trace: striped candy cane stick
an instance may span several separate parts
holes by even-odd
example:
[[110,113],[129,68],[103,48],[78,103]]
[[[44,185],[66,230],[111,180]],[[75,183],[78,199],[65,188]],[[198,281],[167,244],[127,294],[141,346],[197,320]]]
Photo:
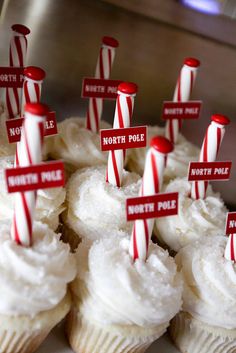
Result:
[[[37,103],[30,103],[25,105],[25,118],[22,130],[18,156],[19,158],[19,166],[21,167],[28,166],[40,163],[42,160],[42,150],[44,131],[44,123],[48,109],[47,106]],[[17,193],[15,195],[15,204],[12,229],[11,234],[13,239],[19,244],[23,246],[30,246],[32,243],[32,230],[37,193],[33,191],[27,191],[29,192]]]
[[23,109],[25,105],[25,104],[30,103],[40,102],[42,83],[46,75],[45,71],[42,69],[38,67],[33,66],[25,67],[24,74],[23,92],[22,99],[22,116],[24,112]]
[[[27,44],[27,40],[26,36],[31,32],[28,28],[24,26],[19,24],[12,25],[13,35],[10,44],[10,66],[17,67],[24,67],[26,60]],[[20,108],[22,88],[6,88],[6,106],[9,119],[14,118],[20,114]]]
[[[177,81],[173,99],[174,102],[185,102],[189,100],[194,84],[196,77],[197,71],[200,64],[199,60],[192,58],[186,58]],[[179,130],[180,132],[182,125],[182,121],[178,119],[171,119],[166,121],[166,136],[171,142],[175,144],[178,139]]]
[[[113,62],[115,55],[115,50],[119,45],[118,41],[111,37],[103,37],[102,42],[102,46],[100,50],[95,73],[95,78],[102,79],[109,79]],[[99,98],[89,98],[89,105],[86,118],[86,128],[94,132],[99,132],[99,126],[102,114],[103,106],[103,99]]]
[[[222,115],[213,115],[211,119],[211,123],[208,128],[205,135],[200,154],[199,162],[213,162],[215,161],[221,144],[225,133],[225,125],[227,125],[231,122],[228,118]],[[206,197],[206,193],[208,185],[208,181],[193,181],[191,189],[191,199],[203,199]]]
[[[134,98],[136,94],[137,90],[137,85],[133,83],[124,82],[119,85],[117,95],[116,106],[114,119],[113,128],[117,129],[120,128],[126,128],[130,126],[133,111],[134,103]],[[125,150],[116,150],[114,151],[110,151],[108,157],[108,163],[106,177],[106,181],[115,186],[119,187],[122,185],[123,165],[124,167]]]
[[[150,143],[150,148],[147,153],[142,183],[141,190],[140,192],[141,196],[148,196],[156,194],[160,192],[162,186],[163,178],[167,155],[173,150],[173,144],[169,140],[162,136],[157,136],[152,139]],[[135,262],[136,259],[146,260],[148,253],[148,248],[154,224],[154,219],[146,219],[144,220],[136,220],[134,224],[132,232],[129,252]]]
[[[40,102],[41,92],[41,88],[43,80],[45,77],[45,71],[38,67],[30,66],[24,69],[24,75],[23,93],[22,100],[22,116],[24,113],[24,108],[26,103],[38,103]],[[14,164],[16,168],[19,164],[19,162],[18,153],[19,143],[17,143],[15,156],[15,160]]]
[[225,250],[224,257],[228,260],[235,262],[236,262],[236,234],[230,234],[228,240]]

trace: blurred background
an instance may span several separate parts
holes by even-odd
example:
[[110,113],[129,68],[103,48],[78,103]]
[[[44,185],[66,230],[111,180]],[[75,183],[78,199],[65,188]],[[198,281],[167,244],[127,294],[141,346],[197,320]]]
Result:
[[[27,64],[43,67],[47,74],[42,91],[42,101],[48,104],[57,114],[57,119],[61,120],[71,116],[84,116],[89,102],[80,98],[82,77],[93,77],[101,41],[104,35],[114,36],[120,43],[113,66],[111,78],[136,82],[140,88],[135,101],[133,124],[164,124],[160,117],[161,108],[163,100],[172,100],[177,77],[185,57],[193,56],[201,60],[201,67],[198,74],[192,98],[203,100],[203,107],[200,119],[196,121],[185,121],[182,133],[191,141],[200,146],[206,129],[209,123],[211,114],[220,113],[229,116],[232,122],[227,129],[218,160],[234,160],[230,181],[214,183],[215,189],[219,190],[230,207],[236,210],[236,124],[234,116],[236,112],[236,19],[236,0],[110,0],[105,1],[93,0],[6,0],[0,2],[1,13],[0,36],[0,66],[7,66],[9,62],[8,54],[11,35],[11,25],[15,23],[23,23],[31,29],[31,33],[28,37],[28,55]],[[115,102],[106,100],[103,119],[113,122]]]

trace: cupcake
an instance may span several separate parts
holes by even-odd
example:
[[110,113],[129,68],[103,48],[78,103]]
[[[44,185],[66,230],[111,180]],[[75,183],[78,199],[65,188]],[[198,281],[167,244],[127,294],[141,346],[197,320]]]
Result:
[[[89,130],[85,127],[85,118],[72,117],[57,124],[58,130],[58,134],[44,140],[46,153],[50,159],[63,159],[68,174],[70,174],[77,169],[97,165],[104,165],[107,161],[107,153],[100,150],[100,138],[98,134]],[[109,124],[101,120],[101,129],[110,128]]]
[[30,247],[24,247],[17,244],[11,237],[10,230],[11,226],[8,221],[0,221],[0,283],[1,288],[0,295],[0,351],[7,353],[30,353],[35,351],[54,326],[62,320],[70,309],[71,303],[71,298],[68,289],[68,283],[72,281],[76,274],[75,260],[70,252],[69,247],[61,242],[52,230],[46,225],[39,222],[34,222],[33,237],[33,245]]
[[85,250],[86,244],[82,243],[77,250],[78,274],[72,285],[73,306],[67,321],[67,336],[72,349],[77,353],[109,353],[144,352],[154,340],[158,339],[165,331],[169,324],[169,320],[179,311],[181,305],[182,283],[181,277],[177,272],[174,260],[161,248],[151,243],[147,262],[140,260],[133,261],[129,254],[129,243],[128,234],[121,239],[116,233],[110,233],[110,237],[101,239]]
[[182,248],[194,241],[203,237],[205,239],[215,235],[224,234],[226,214],[227,210],[222,199],[221,199],[220,194],[213,191],[210,185],[208,187],[205,199],[191,199],[190,195],[191,187],[191,183],[186,180],[186,178],[177,178],[164,187],[164,192],[179,192],[179,204],[178,215],[159,218],[155,220],[155,225],[154,232],[160,242],[168,246],[168,248],[177,252]]
[[[187,175],[188,167],[190,161],[197,161],[200,153],[200,149],[193,144],[186,140],[186,138],[181,134],[179,134],[177,142],[173,151],[168,155],[167,164],[164,174],[164,182],[166,183],[173,179],[177,177],[183,177]],[[140,149],[133,149],[128,151],[126,166],[128,170],[138,173],[140,175],[142,175],[144,170],[145,158],[147,150],[144,148]],[[156,126],[148,126],[148,141],[147,146],[155,135],[165,135],[165,128],[160,127]]]
[[132,223],[126,221],[126,213],[125,206],[127,197],[134,197],[138,195],[141,184],[141,179],[137,174],[123,171],[122,186],[119,188],[105,181],[106,171],[106,166],[98,166],[79,170],[73,174],[67,184],[67,190],[66,203],[67,209],[63,215],[64,222],[69,229],[65,230],[64,239],[70,242],[73,247],[76,247],[80,238],[88,240],[92,242],[107,235],[125,232],[130,232],[132,228]]
[[[65,208],[64,204],[66,193],[65,189],[61,187],[56,188],[39,190],[38,189],[37,194],[36,210],[35,219],[44,223],[48,224],[51,229],[56,230],[59,225],[59,216]],[[6,187],[4,173],[4,169],[13,167],[14,160],[13,156],[1,158],[0,159],[0,220],[12,219],[13,215],[14,207],[14,194],[8,194]]]
[[214,236],[210,237],[205,237],[187,246],[180,250],[176,257],[176,261],[180,270],[182,271],[184,283],[183,298],[183,310],[173,319],[170,329],[170,333],[173,340],[182,353],[232,353],[236,351],[236,266],[234,262],[229,261],[224,258],[224,253],[227,241],[227,238],[223,236]]

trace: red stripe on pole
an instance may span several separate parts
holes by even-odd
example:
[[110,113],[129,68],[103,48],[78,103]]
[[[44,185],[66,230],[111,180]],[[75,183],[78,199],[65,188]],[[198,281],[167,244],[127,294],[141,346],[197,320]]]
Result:
[[92,98],[92,104],[94,112],[95,119],[96,131],[98,130],[98,123],[99,125],[98,120],[98,114],[97,103],[96,99]]
[[181,92],[181,74],[180,74],[178,79],[177,90],[177,101],[180,102],[182,101]]
[[25,193],[20,193],[23,205],[23,207],[25,212],[27,224],[28,230],[30,236],[29,243],[31,246],[32,242],[32,237],[31,239],[32,231],[32,222],[31,217],[27,203],[25,197]]
[[111,151],[112,161],[114,167],[114,171],[116,182],[117,187],[118,187],[122,186],[120,184],[120,177],[118,171],[116,160],[115,155],[115,151]]
[[103,50],[102,48],[100,49],[99,60],[100,75],[100,78],[104,79],[104,70],[103,63],[103,59],[102,54]]
[[137,240],[136,235],[137,237],[136,230],[136,226],[134,222],[133,235],[133,259],[134,261],[139,257],[137,245]]
[[124,125],[122,113],[120,101],[120,97],[118,94],[117,101],[117,106],[118,116],[119,128],[124,128]]
[[209,127],[208,127],[205,137],[204,141],[203,150],[203,155],[202,157],[204,162],[208,162],[208,133]]
[[155,193],[159,193],[160,189],[159,191],[159,179],[157,166],[155,162],[155,157],[153,153],[151,153],[151,161],[153,176],[153,184],[155,189]]

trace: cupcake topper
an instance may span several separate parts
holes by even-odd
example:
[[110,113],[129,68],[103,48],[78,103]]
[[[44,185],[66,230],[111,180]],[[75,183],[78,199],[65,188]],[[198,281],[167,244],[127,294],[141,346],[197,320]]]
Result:
[[[224,136],[225,130],[225,125],[229,125],[230,121],[227,117],[217,114],[218,115],[213,115],[211,119],[211,123],[207,129],[202,146],[199,159],[199,162],[213,162],[215,161],[221,144]],[[191,199],[203,199],[206,197],[206,193],[208,185],[208,180],[202,181],[193,181],[191,189]]]
[[[119,85],[118,88],[116,106],[113,127],[115,129],[122,128],[126,128],[130,126],[133,111],[134,103],[134,98],[136,94],[137,90],[137,85],[133,83],[124,82]],[[118,187],[122,186],[122,179],[123,169],[125,154],[125,150],[113,150],[109,152],[106,179],[106,181]]]
[[[44,70],[38,67],[33,66],[29,66],[24,69],[24,79],[23,88],[22,103],[21,108],[22,106],[22,117],[24,113],[23,109],[26,103],[39,103],[41,96],[42,82],[46,75]],[[23,123],[23,117],[18,119],[10,119],[6,121],[7,132],[8,136],[9,143],[14,143],[20,141],[21,128]],[[44,132],[44,136],[54,135],[57,134],[57,129],[56,116],[54,110],[47,113],[46,120],[44,126],[45,127]],[[16,154],[16,160],[15,162],[17,166],[17,151]]]
[[[183,66],[180,72],[174,94],[173,101],[176,102],[185,102],[189,100],[192,91],[196,76],[198,68],[200,64],[199,60],[192,58],[186,58]],[[171,142],[175,144],[178,139],[179,130],[180,132],[182,125],[182,119],[169,119],[166,123],[166,136]],[[199,110],[200,112],[200,107]]]
[[[23,89],[22,106],[24,107],[26,102],[27,103],[38,103],[40,102],[41,92],[41,83],[45,76],[45,71],[37,67],[31,66],[24,69],[24,75],[25,81],[24,79]],[[18,143],[16,147],[15,162],[15,166],[19,166],[18,151],[19,145]]]
[[231,261],[236,262],[236,212],[229,212],[227,215],[226,223],[226,227],[225,234],[229,236],[227,244],[225,249],[224,256],[227,260]]
[[[140,196],[149,196],[157,194],[160,192],[162,185],[164,169],[166,164],[166,158],[168,154],[173,150],[173,146],[171,142],[164,137],[158,136],[152,139],[150,144],[150,148],[147,153],[146,158],[142,184],[140,192]],[[134,260],[139,259],[146,260],[148,254],[148,250],[149,242],[153,228],[154,223],[154,219],[139,219],[135,221],[133,228],[130,245],[130,254]]]
[[18,244],[29,247],[32,243],[32,228],[37,194],[35,190],[52,187],[64,186],[64,167],[62,162],[50,162],[39,164],[42,160],[42,149],[44,133],[44,124],[48,110],[47,106],[39,103],[28,103],[25,107],[25,118],[23,123],[20,143],[18,143],[18,167],[5,170],[8,192],[16,192],[14,213],[12,229],[12,237]]
[[[40,163],[42,159],[42,151],[44,122],[48,110],[46,105],[36,103],[32,104],[30,103],[25,106],[25,120],[22,129],[21,140],[18,146],[18,167],[24,167]],[[34,191],[30,192],[22,193],[16,193],[15,198],[15,205],[12,229],[12,238],[21,245],[28,246],[32,245],[32,227],[37,193]]]
[[46,75],[45,71],[42,69],[38,67],[33,66],[29,66],[24,69],[24,81],[23,85],[22,106],[22,115],[24,114],[23,109],[26,103],[40,102],[41,93],[41,89],[42,83]]
[[[25,26],[20,24],[16,24],[12,26],[13,33],[12,38],[10,44],[10,52],[9,59],[11,67],[25,67],[27,48],[27,36],[31,31]],[[6,89],[6,105],[8,113],[8,116],[10,119],[15,117],[20,114],[21,94],[22,91],[21,88],[14,87]]]
[[[95,73],[95,77],[99,79],[103,79],[107,80],[110,76],[111,70],[115,55],[115,50],[119,44],[117,40],[111,37],[103,37],[102,44],[99,55],[98,59]],[[87,113],[86,124],[86,128],[94,132],[99,132],[99,126],[102,114],[103,104],[103,100],[100,98],[89,98],[89,107]]]

